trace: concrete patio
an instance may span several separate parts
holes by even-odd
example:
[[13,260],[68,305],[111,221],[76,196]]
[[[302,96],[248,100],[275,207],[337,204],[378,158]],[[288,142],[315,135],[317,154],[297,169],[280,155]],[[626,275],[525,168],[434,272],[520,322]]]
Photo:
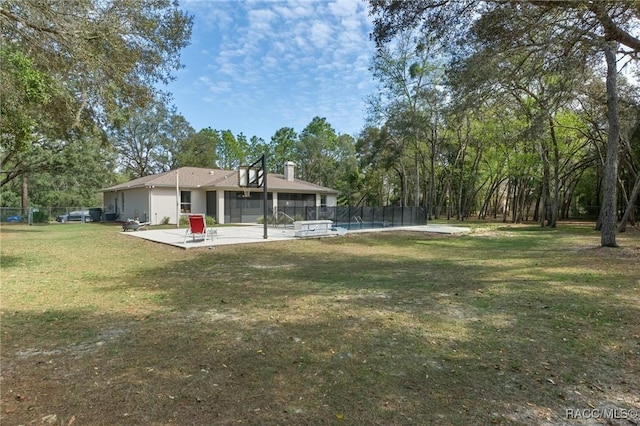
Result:
[[[132,232],[120,232],[125,235],[186,249],[195,248],[213,248],[217,246],[291,240],[296,239],[293,228],[275,227],[268,227],[268,239],[263,239],[264,231],[263,225],[240,225],[236,226],[225,226],[215,227],[217,234],[213,240],[209,239],[205,241],[199,238],[194,241],[189,237],[185,245],[185,238],[186,228],[141,230]],[[420,226],[392,227],[371,229],[353,230],[347,231],[347,233],[403,231],[449,234],[457,234],[470,232],[470,228],[435,224]]]

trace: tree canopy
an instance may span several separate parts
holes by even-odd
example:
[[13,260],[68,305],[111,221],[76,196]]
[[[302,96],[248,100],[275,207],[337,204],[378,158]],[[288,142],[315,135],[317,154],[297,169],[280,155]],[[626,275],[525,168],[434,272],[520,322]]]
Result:
[[512,96],[512,100],[526,108],[533,129],[539,134],[544,122],[548,127],[548,136],[538,140],[535,145],[542,161],[543,217],[551,218],[550,223],[554,227],[559,207],[562,168],[561,147],[558,137],[559,113],[577,98],[577,86],[603,58],[607,58],[606,89],[608,110],[606,116],[608,122],[606,152],[603,161],[604,168],[602,213],[599,222],[602,227],[602,246],[616,246],[615,239],[619,141],[620,137],[617,98],[618,56],[637,59],[640,48],[640,40],[636,34],[640,17],[640,9],[636,1],[537,1],[477,1],[429,0],[418,2],[404,2],[393,0],[369,0],[375,26],[372,36],[378,47],[380,56],[387,44],[407,31],[418,30],[424,38],[435,39],[445,46],[450,55],[449,66],[450,81],[456,97],[466,100],[467,107],[495,96],[495,90]]
[[0,0],[1,41],[0,52],[4,63],[0,71],[2,110],[0,115],[3,185],[22,174],[51,167],[52,163],[44,163],[29,153],[33,143],[63,146],[77,141],[87,135],[100,135],[114,121],[123,107],[144,105],[156,96],[156,84],[170,81],[173,72],[180,67],[180,51],[190,40],[192,18],[179,9],[177,3],[167,0],[144,2],[129,0],[55,0],[44,2],[37,0],[10,1]]

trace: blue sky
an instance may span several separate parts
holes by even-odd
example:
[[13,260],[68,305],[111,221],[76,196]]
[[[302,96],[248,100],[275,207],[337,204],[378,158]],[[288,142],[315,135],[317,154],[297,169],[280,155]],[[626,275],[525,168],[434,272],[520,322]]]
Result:
[[174,95],[173,104],[197,131],[205,127],[245,134],[249,138],[254,135],[269,141],[278,128],[291,126],[299,133],[316,116],[325,117],[338,133],[356,136],[363,127],[366,113],[366,97],[374,93],[375,85],[369,68],[374,51],[374,44],[369,38],[372,26],[365,3],[360,0],[340,0],[320,1],[308,0],[288,1],[180,0],[181,8],[195,17],[191,44],[182,51],[181,58],[185,68],[176,73],[176,80],[165,88]]

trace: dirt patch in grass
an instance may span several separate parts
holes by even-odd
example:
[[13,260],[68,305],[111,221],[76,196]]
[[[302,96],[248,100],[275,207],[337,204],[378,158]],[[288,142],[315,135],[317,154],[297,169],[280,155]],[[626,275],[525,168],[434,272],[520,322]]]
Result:
[[11,234],[2,230],[2,379],[0,421],[4,424],[468,424],[594,424],[595,420],[570,418],[576,413],[609,408],[625,414],[640,409],[640,238],[631,232],[620,236],[621,249],[598,249],[598,235],[587,229],[566,228],[551,230],[516,227],[453,237],[403,232],[361,234],[340,238],[219,247],[214,251],[188,252],[120,236],[115,229],[88,224],[63,227],[12,227]]

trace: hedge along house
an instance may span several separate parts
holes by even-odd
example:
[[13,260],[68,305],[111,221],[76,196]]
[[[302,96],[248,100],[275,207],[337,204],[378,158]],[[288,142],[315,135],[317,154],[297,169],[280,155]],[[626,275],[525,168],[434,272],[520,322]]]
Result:
[[[238,184],[238,171],[229,170],[183,167],[179,169],[144,177],[103,189],[103,203],[106,220],[117,220],[124,221],[135,218],[153,224],[169,223],[174,224],[178,223],[180,215],[195,213],[214,217],[218,223],[256,223],[258,218],[263,216],[263,201],[264,197],[262,188],[241,188]],[[279,208],[300,207],[336,207],[338,191],[295,178],[295,164],[287,161],[283,174],[267,174],[268,204],[268,212],[276,212]]]

